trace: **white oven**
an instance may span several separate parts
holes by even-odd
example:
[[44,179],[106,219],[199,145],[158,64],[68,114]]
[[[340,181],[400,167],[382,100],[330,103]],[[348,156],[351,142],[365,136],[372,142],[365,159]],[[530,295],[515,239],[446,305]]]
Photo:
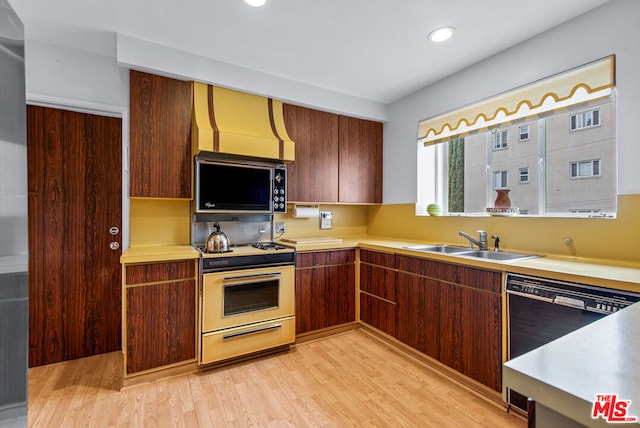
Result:
[[203,255],[203,271],[201,285],[201,364],[209,364],[274,348],[287,346],[295,341],[295,253],[289,248],[271,251],[249,247],[234,248],[235,255]]

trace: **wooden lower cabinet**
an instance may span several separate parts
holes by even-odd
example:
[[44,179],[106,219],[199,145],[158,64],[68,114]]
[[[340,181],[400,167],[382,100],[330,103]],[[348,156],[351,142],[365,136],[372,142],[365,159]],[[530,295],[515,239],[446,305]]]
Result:
[[296,290],[295,294],[296,306],[296,335],[355,321],[355,250],[337,250],[334,251],[302,252],[297,254],[296,269]]
[[197,268],[195,260],[129,265],[125,265],[125,333],[126,339],[124,344],[125,360],[125,376],[173,365],[183,362],[196,361]]
[[397,260],[396,294],[397,298],[396,333],[397,339],[498,392],[502,390],[501,375],[502,342],[501,333],[501,273],[497,272],[398,255]]
[[364,250],[360,250],[360,320],[392,336],[396,336],[396,287],[395,254]]
[[396,278],[397,282],[397,313],[396,338],[406,344],[434,358],[439,360],[438,343],[439,331],[438,320],[439,286],[437,280],[399,271]]

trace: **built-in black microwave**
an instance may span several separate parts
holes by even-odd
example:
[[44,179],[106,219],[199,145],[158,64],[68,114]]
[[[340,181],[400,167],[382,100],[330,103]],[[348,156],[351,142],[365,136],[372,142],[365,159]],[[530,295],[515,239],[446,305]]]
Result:
[[286,169],[284,165],[276,165],[260,162],[218,160],[205,158],[198,156],[195,161],[196,213],[234,213],[263,214],[286,213]]

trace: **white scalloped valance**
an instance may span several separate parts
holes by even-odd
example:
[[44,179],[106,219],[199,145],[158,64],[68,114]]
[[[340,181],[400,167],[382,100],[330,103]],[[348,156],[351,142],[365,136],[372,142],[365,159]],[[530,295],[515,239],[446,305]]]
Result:
[[427,144],[448,140],[455,136],[463,136],[472,132],[486,129],[504,122],[536,116],[543,113],[609,96],[615,84],[615,56],[613,55],[582,66],[530,84],[445,114],[418,123],[418,141]]

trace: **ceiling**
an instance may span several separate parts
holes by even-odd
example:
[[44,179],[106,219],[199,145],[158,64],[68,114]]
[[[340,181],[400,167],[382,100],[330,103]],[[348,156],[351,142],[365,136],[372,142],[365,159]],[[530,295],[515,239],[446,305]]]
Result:
[[[440,79],[609,1],[605,0],[348,0],[268,0],[264,8],[254,8],[239,0],[9,0],[24,23],[27,39],[34,39],[115,56],[115,34],[119,33],[227,63],[351,96],[382,103],[390,103]],[[456,27],[453,39],[440,44],[431,43],[426,36],[434,28],[445,25]]]

